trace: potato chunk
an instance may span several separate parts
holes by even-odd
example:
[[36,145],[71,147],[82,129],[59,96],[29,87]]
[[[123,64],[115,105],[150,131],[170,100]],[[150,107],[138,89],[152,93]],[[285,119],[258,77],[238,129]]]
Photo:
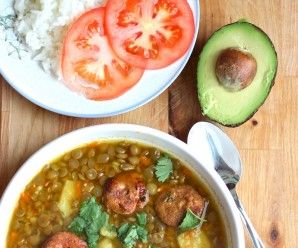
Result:
[[59,201],[58,206],[64,217],[67,217],[71,215],[73,210],[72,209],[72,204],[74,200],[75,200],[77,195],[76,188],[76,183],[75,181],[67,180],[64,185],[62,191]]
[[101,240],[98,244],[97,248],[114,248],[112,241],[109,239],[105,238]]
[[180,234],[178,237],[178,241],[179,245],[180,248],[210,248],[212,247],[210,242],[207,236],[203,231],[196,229],[192,230],[189,230]]

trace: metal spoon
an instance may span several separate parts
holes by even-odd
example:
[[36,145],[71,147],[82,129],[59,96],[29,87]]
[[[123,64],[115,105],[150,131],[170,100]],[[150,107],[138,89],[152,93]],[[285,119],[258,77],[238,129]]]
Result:
[[208,166],[211,166],[216,170],[223,180],[231,193],[240,213],[241,218],[249,233],[255,248],[263,248],[265,247],[256,231],[247,215],[241,202],[240,201],[236,192],[236,186],[240,179],[242,171],[242,166],[239,153],[236,147],[228,136],[220,129],[214,125],[206,122],[199,122],[192,127],[189,133],[187,142],[191,147],[197,151],[203,151],[205,159],[204,163]]

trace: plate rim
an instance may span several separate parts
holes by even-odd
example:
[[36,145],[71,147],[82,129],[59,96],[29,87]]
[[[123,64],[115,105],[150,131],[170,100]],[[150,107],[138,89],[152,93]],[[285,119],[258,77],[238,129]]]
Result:
[[22,84],[15,83],[6,75],[0,66],[0,73],[4,80],[19,94],[25,98],[32,103],[42,108],[51,112],[66,116],[82,118],[99,118],[110,117],[127,113],[145,105],[153,100],[162,94],[178,77],[182,71],[185,67],[192,53],[196,43],[198,35],[200,23],[200,4],[199,0],[198,1],[194,0],[194,13],[197,17],[197,19],[194,36],[193,40],[184,58],[181,62],[181,64],[175,74],[170,78],[166,84],[158,90],[151,93],[148,97],[137,102],[133,105],[107,113],[99,113],[87,114],[68,111],[65,111],[58,108],[54,108],[50,106],[45,104],[41,101],[37,100],[29,94],[23,91],[22,87],[18,86]]

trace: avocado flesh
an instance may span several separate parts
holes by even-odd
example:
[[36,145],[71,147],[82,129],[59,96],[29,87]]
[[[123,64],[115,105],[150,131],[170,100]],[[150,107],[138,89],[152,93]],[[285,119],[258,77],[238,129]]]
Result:
[[[266,34],[256,26],[246,22],[237,22],[225,26],[218,30],[211,36],[201,52],[198,67],[198,95],[203,114],[216,121],[224,125],[231,126],[236,126],[241,124],[251,117],[263,103],[267,97],[273,84],[277,68],[277,56],[272,43]],[[238,48],[251,54],[255,59],[257,63],[257,72],[251,84],[247,87],[241,90],[234,92],[228,90],[219,83],[215,73],[215,67],[218,56],[223,50],[228,48]]]

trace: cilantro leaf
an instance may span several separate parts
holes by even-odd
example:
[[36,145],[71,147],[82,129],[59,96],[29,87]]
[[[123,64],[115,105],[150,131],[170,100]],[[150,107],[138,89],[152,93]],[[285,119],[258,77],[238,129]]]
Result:
[[100,210],[101,210],[101,206],[97,204],[95,198],[93,197],[91,198],[86,200],[81,204],[80,211],[79,211],[81,216],[88,217],[90,216],[95,217],[98,215]]
[[98,239],[99,241],[99,236],[98,232],[94,232],[94,230],[89,229],[85,229],[85,231],[87,239],[88,247],[91,248],[95,248],[97,245]]
[[130,225],[129,223],[125,223],[123,224],[122,224],[118,230],[118,235],[121,240],[122,240],[124,239],[126,234],[128,231]]
[[173,172],[173,165],[171,160],[168,156],[164,156],[160,158],[159,158],[156,165],[155,166],[155,174],[159,182],[165,182],[170,176]]
[[99,229],[109,224],[108,221],[109,223],[109,216],[106,212],[102,211],[101,210],[101,214],[98,221],[98,229]]
[[75,218],[74,219],[70,224],[68,227],[72,232],[78,235],[81,235],[83,233],[85,226],[86,228],[86,223],[84,219],[79,216]]
[[72,221],[68,227],[69,230],[79,235],[85,235],[87,239],[88,247],[91,248],[95,248],[99,239],[99,230],[104,226],[108,224],[109,215],[102,210],[102,206],[97,203],[95,198],[93,197],[82,203],[78,216]]
[[139,225],[144,227],[145,225],[146,227],[147,221],[147,214],[144,212],[140,213],[138,213],[136,214]]
[[132,224],[127,223],[123,223],[118,230],[118,236],[120,240],[123,244],[125,248],[133,248],[135,245],[138,239],[138,235],[136,230],[136,226]]
[[143,243],[147,243],[148,239],[148,232],[145,228],[141,226],[137,226],[137,230],[136,228],[138,236],[138,237]]
[[201,217],[198,216],[191,211],[191,209],[187,209],[187,211],[185,217],[182,222],[179,226],[179,227],[181,231],[185,231],[191,229],[201,226],[206,220],[205,220]]
[[130,225],[127,234],[124,239],[123,241],[126,247],[130,248],[134,246],[135,245],[137,240],[138,240],[138,236],[136,226],[134,225]]
[[139,225],[135,224],[127,223],[123,223],[118,230],[118,237],[125,248],[133,248],[136,244],[138,240],[143,241],[141,242],[146,243],[148,240],[148,234],[147,230],[143,227]]

